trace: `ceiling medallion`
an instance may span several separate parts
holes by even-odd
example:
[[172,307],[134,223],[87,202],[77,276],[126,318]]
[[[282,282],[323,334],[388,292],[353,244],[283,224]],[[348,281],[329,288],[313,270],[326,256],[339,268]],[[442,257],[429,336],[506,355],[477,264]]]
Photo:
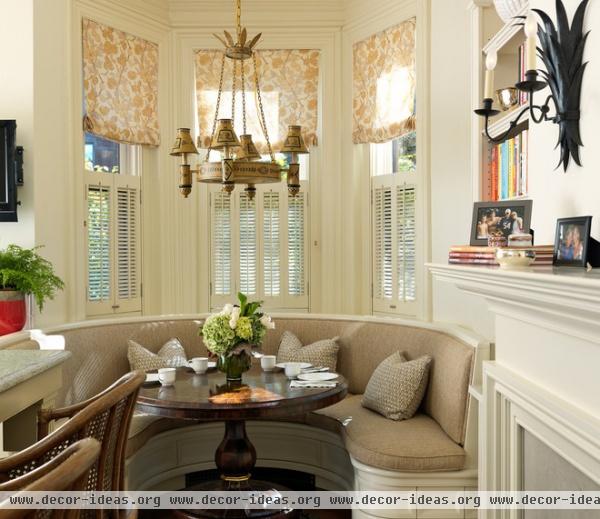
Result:
[[[226,29],[223,36],[213,34],[225,47],[221,64],[220,81],[210,144],[203,162],[193,171],[187,157],[198,152],[191,136],[189,128],[178,128],[176,140],[169,154],[181,157],[179,190],[186,199],[192,191],[192,174],[196,173],[198,183],[220,183],[224,192],[231,193],[237,185],[246,185],[245,191],[251,199],[256,193],[256,185],[281,182],[283,169],[275,160],[275,156],[269,139],[263,106],[254,48],[258,42],[262,33],[258,34],[248,42],[246,28],[241,28],[241,0],[237,0],[236,24],[237,30],[237,42]],[[253,79],[258,109],[259,122],[268,150],[270,160],[264,162],[254,143],[251,135],[247,133],[246,116],[246,81],[245,60],[252,60],[254,74]],[[292,154],[287,173],[288,192],[294,197],[300,190],[299,162],[298,155],[309,153],[302,136],[301,125],[291,125],[283,146],[279,152]],[[231,60],[233,69],[231,89],[232,96],[231,119],[218,119],[223,89],[223,78],[227,60]],[[234,128],[235,104],[238,84],[241,84],[241,93],[243,124],[243,134],[238,137]],[[211,150],[218,150],[221,154],[221,160],[213,163],[209,159]]]

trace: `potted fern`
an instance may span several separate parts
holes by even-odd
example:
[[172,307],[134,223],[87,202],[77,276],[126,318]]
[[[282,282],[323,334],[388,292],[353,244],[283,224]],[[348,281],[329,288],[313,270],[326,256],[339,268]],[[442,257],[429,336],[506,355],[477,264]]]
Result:
[[26,323],[27,313],[25,299],[26,295],[32,296],[41,312],[47,299],[53,299],[57,291],[63,289],[64,283],[59,277],[55,275],[53,265],[37,253],[39,247],[28,249],[14,245],[10,245],[5,249],[0,251],[0,336],[22,330]]

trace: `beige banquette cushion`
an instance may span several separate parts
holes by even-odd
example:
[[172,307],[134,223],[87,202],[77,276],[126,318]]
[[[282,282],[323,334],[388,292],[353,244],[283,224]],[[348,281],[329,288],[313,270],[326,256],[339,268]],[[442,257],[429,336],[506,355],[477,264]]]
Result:
[[[455,444],[458,450],[464,439],[468,386],[473,360],[473,349],[457,339],[438,331],[396,324],[345,319],[276,318],[276,330],[269,331],[263,347],[265,354],[276,354],[283,331],[288,330],[294,333],[303,344],[310,344],[324,338],[339,337],[338,369],[348,380],[350,394],[362,395],[373,372],[382,361],[398,350],[403,351],[409,361],[428,354],[433,358],[427,390],[418,415],[405,422],[390,421],[360,406],[360,397],[353,421],[358,424],[357,416],[369,416],[403,427],[423,422],[437,428],[438,433]],[[178,337],[185,348],[188,358],[206,355],[206,350],[197,332],[202,320],[165,320],[148,323],[142,322],[91,326],[85,329],[73,329],[60,332],[65,337],[66,349],[73,353],[64,370],[64,386],[57,400],[57,405],[66,405],[81,401],[98,393],[129,370],[127,355],[127,340],[134,340],[155,353],[172,337]],[[352,445],[360,426],[355,424],[347,437],[347,445]],[[396,440],[389,448],[402,448]],[[398,433],[390,432],[390,438]]]

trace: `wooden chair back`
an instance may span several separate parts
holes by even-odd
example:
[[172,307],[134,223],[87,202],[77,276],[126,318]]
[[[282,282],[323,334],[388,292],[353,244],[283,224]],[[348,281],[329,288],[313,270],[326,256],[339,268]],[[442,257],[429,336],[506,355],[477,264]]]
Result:
[[[125,375],[96,397],[71,407],[53,411],[49,410],[44,411],[47,425],[48,420],[73,416],[56,429],[33,445],[22,451],[4,460],[0,460],[0,482],[14,479],[22,476],[53,459],[70,445],[83,438],[94,438],[100,442],[101,448],[100,456],[89,472],[83,490],[110,491],[124,490],[124,475],[125,453],[128,431],[136,401],[139,388],[145,380],[145,373],[137,371]],[[108,516],[119,517],[118,511],[109,511],[105,514],[100,510],[87,510],[82,513],[82,517],[100,519]]]
[[[78,491],[83,489],[87,481],[89,471],[98,460],[101,450],[101,445],[97,440],[90,438],[85,438],[69,446],[48,462],[21,476],[0,485],[0,491]],[[8,501],[3,501],[0,505],[0,518],[5,519],[79,519],[81,510],[73,509],[19,509],[9,508]],[[16,498],[25,498],[17,493]]]

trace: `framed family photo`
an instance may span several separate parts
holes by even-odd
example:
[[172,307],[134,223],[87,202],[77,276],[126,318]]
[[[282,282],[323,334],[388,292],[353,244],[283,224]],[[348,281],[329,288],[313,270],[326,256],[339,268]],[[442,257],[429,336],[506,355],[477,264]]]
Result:
[[553,264],[557,266],[565,266],[586,267],[588,262],[591,225],[592,216],[582,216],[584,217],[563,218],[557,220]]
[[532,207],[532,200],[517,200],[513,201],[477,202],[474,205],[472,225],[470,245],[475,246],[487,246],[488,242],[488,237],[501,234],[507,238],[512,234],[529,234],[530,230]]

